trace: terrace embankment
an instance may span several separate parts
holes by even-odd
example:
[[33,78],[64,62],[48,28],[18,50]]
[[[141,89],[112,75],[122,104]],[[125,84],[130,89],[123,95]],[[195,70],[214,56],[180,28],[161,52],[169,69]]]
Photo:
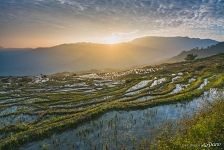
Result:
[[[170,106],[180,105],[179,102],[190,102],[196,98],[199,98],[213,89],[222,89],[224,84],[224,70],[223,68],[224,56],[223,54],[190,62],[184,62],[172,64],[163,64],[159,66],[150,66],[142,68],[119,72],[83,74],[79,75],[72,73],[63,73],[51,75],[47,75],[20,77],[0,77],[0,119],[5,123],[0,125],[0,149],[17,149],[18,146],[43,139],[47,139],[51,141],[51,136],[66,132],[70,129],[82,128],[84,122],[93,121],[101,116],[104,118],[104,114],[117,114],[121,111],[124,116],[129,114],[128,111],[138,112],[135,117],[139,114],[144,120],[145,116],[142,113],[147,109],[164,109]],[[145,127],[144,124],[139,124],[138,128]],[[117,123],[122,125],[122,122],[115,122]],[[82,142],[77,146],[82,146]]]

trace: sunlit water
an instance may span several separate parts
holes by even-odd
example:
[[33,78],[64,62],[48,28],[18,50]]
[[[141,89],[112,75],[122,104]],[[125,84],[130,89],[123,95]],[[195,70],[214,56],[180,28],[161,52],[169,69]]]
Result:
[[205,92],[201,97],[193,99],[192,101],[188,102],[159,106],[142,110],[128,111],[115,111],[109,112],[98,118],[94,120],[85,123],[74,129],[68,130],[62,133],[56,134],[52,136],[41,141],[33,142],[25,145],[19,149],[24,150],[33,150],[45,148],[52,149],[83,149],[81,150],[90,149],[120,149],[124,148],[129,149],[135,149],[134,145],[135,146],[139,144],[143,139],[149,139],[153,140],[162,130],[165,124],[168,122],[175,124],[181,119],[187,117],[191,117],[195,114],[206,104],[220,97],[220,94],[224,95],[222,91],[218,91],[212,88],[209,92]]

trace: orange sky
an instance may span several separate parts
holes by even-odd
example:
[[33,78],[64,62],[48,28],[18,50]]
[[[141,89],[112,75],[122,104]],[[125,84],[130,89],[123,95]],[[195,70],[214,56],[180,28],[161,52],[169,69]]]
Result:
[[134,0],[123,1],[115,0],[92,1],[85,0],[81,1],[61,0],[48,1],[46,0],[34,0],[30,1],[26,0],[22,1],[9,0],[0,1],[0,46],[7,47],[16,47],[20,48],[25,47],[41,47],[52,46],[65,43],[85,42],[106,43],[110,44],[113,43],[129,41],[135,38],[145,36],[186,36],[206,39],[207,38],[224,41],[224,24],[223,9],[224,5],[223,1],[219,1],[215,2],[211,1],[205,1],[195,0],[194,2],[190,1],[185,1],[173,0],[172,3],[162,0],[149,0],[151,1],[141,0],[136,1]]

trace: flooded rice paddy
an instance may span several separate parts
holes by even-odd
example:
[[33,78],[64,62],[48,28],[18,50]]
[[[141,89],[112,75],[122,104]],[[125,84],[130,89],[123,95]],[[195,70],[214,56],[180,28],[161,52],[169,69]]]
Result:
[[124,148],[129,149],[133,149],[140,144],[143,139],[151,139],[152,142],[157,135],[161,132],[163,127],[168,123],[175,125],[182,119],[187,117],[190,118],[194,115],[204,106],[213,101],[222,95],[224,95],[224,92],[216,89],[210,89],[209,91],[205,91],[203,95],[188,102],[158,106],[142,110],[126,111],[112,111],[105,114],[94,120],[88,122],[74,129],[69,130],[62,133],[52,135],[52,136],[41,141],[31,143],[24,146],[19,149],[22,150],[32,150],[39,149],[45,147],[52,149],[105,149],[107,146],[111,149],[120,149]]

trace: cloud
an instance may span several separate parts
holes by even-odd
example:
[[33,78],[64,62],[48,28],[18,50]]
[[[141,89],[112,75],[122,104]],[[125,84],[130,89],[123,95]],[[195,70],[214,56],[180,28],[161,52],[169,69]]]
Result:
[[193,33],[198,32],[199,37],[206,35],[212,35],[215,39],[224,40],[223,32],[219,32],[224,30],[224,0],[31,0],[22,0],[18,1],[14,0],[0,0],[0,25],[1,29],[0,33],[10,34],[11,30],[16,27],[27,29],[38,28],[39,23],[47,32],[47,29],[56,34],[58,30],[67,30],[66,34],[72,31],[79,36],[78,32],[81,31],[86,35],[90,32],[102,32],[106,33],[108,30],[108,34],[127,32],[138,30],[139,32],[131,35],[138,35],[148,33],[155,33],[155,31],[170,31],[171,36],[173,31],[178,30],[178,34],[182,30],[186,36],[197,36]]

